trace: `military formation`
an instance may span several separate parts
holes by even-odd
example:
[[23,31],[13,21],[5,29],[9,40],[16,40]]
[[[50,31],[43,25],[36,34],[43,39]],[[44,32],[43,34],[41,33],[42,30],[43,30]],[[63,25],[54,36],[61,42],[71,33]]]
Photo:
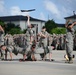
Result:
[[[30,24],[29,20],[30,20],[29,16],[26,17],[28,17],[27,24],[28,22],[28,26],[25,34],[16,34],[12,36],[13,35],[9,34],[4,35],[4,31],[2,27],[0,25],[0,49],[1,57],[0,55],[1,60],[6,60],[8,59],[7,55],[8,57],[8,53],[9,51],[10,59],[11,61],[13,58],[12,52],[13,53],[16,55],[20,54],[19,53],[23,55],[23,58],[18,60],[20,61],[24,61],[29,60],[36,61],[38,60],[36,56],[35,58],[35,54],[39,54],[41,56],[41,60],[46,60],[47,56],[46,56],[48,52],[49,54],[49,61],[51,61],[52,57],[52,50],[66,50],[66,53],[69,59],[69,62],[72,63],[72,52],[74,48],[76,51],[76,35],[75,35],[73,30],[74,29],[70,30],[72,28],[67,28],[67,34],[49,34],[46,30],[45,26],[43,26],[41,32],[36,34],[35,35],[34,26]],[[70,46],[69,44],[70,42]],[[71,50],[68,50],[69,49]]]

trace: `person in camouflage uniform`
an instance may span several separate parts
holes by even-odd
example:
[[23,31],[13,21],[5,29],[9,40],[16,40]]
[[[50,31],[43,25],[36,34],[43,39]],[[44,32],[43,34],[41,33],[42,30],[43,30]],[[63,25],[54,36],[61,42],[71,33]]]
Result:
[[46,56],[48,49],[48,42],[47,44],[48,32],[46,30],[45,26],[43,26],[42,29],[41,33],[37,34],[40,36],[40,40],[39,40],[42,47],[43,47],[44,51],[44,55],[43,60],[47,59],[46,58]]
[[66,24],[65,25],[67,31],[66,36],[66,52],[69,59],[68,63],[73,63],[72,56],[73,56],[72,51],[73,53],[73,41],[74,37],[73,39],[74,35],[74,31],[73,27],[76,23],[76,22],[72,23],[71,24],[71,20],[68,20]]
[[[4,45],[4,30],[0,24],[0,47],[3,45]],[[3,52],[0,48],[1,55],[1,59],[3,60],[4,58],[4,50]]]

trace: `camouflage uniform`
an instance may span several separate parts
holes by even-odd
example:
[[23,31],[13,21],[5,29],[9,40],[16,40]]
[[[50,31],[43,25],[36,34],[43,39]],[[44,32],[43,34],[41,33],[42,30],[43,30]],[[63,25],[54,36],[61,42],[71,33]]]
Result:
[[34,36],[34,32],[33,32],[32,28],[28,28],[25,35],[26,37],[26,53],[25,51],[26,55],[31,51],[31,45],[33,44],[30,44],[31,40],[31,35],[33,37]]
[[70,61],[72,57],[73,47],[73,41],[74,33],[74,29],[72,28],[73,29],[69,29],[67,28],[66,41],[66,52],[68,56],[68,57]]
[[[2,31],[0,31],[0,46],[3,45],[4,45],[4,32]],[[5,52],[4,51],[0,49],[1,53],[1,59],[4,59],[4,54]]]
[[[48,52],[48,46],[47,37],[46,38],[41,36],[40,39],[41,46],[43,47],[44,51],[44,59],[46,59],[46,57],[45,57]],[[47,35],[45,36],[49,36],[48,35],[47,31],[42,31],[42,34]],[[43,56],[42,57],[43,59]]]

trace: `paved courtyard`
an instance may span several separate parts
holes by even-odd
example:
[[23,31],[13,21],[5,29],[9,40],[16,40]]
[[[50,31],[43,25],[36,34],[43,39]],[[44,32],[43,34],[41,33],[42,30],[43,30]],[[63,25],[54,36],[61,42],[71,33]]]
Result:
[[[53,53],[52,58],[56,60],[54,61],[50,61],[52,62],[46,61],[32,61],[20,62],[17,60],[23,56],[19,54],[20,55],[16,56],[14,55],[13,59],[15,60],[11,61],[1,61],[0,59],[0,75],[76,75],[76,58],[74,59],[74,63],[72,64],[65,63],[65,61],[64,57],[65,51],[55,51],[57,50],[53,51]],[[76,51],[72,52],[76,55]],[[48,58],[48,55],[47,56]]]

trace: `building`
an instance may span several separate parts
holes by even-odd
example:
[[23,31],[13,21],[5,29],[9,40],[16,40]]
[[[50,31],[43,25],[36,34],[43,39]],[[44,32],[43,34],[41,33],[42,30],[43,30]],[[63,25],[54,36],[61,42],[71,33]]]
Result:
[[60,24],[56,23],[58,28],[64,28],[65,26],[65,24]]
[[[73,15],[68,17],[63,18],[67,21],[66,22],[69,20],[72,20],[72,22],[76,21],[76,14]],[[75,31],[76,29],[76,24],[74,27]]]
[[[0,17],[0,19],[2,22],[3,20],[5,24],[10,23],[14,23],[15,25],[19,25],[23,31],[23,29],[27,29],[27,16],[17,15],[15,16],[4,16]],[[30,18],[30,23],[36,26],[37,27],[39,28],[37,29],[38,31],[36,32],[40,32],[43,25],[44,26],[45,25],[45,21],[43,20],[38,19],[31,17]]]

